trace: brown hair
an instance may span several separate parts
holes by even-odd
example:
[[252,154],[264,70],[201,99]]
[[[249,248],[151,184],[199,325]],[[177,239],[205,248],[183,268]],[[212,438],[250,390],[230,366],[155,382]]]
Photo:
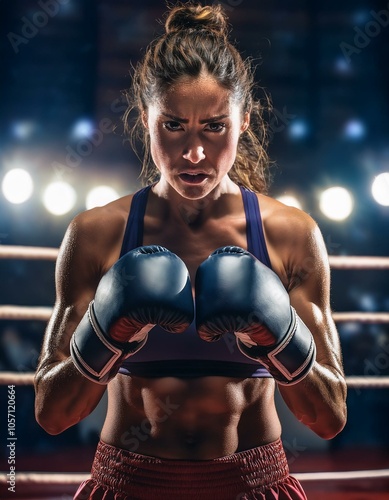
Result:
[[[225,12],[220,5],[204,6],[190,2],[177,4],[168,12],[165,24],[165,33],[153,40],[146,50],[145,56],[135,67],[131,89],[126,94],[129,105],[123,117],[125,129],[129,133],[132,146],[143,163],[141,176],[146,184],[158,180],[159,172],[150,156],[150,138],[142,122],[142,114],[153,100],[164,94],[171,85],[184,76],[198,77],[202,73],[210,75],[222,86],[230,91],[234,101],[242,103],[242,113],[250,112],[250,126],[240,137],[235,161],[229,175],[233,181],[252,190],[263,193],[267,191],[269,159],[267,153],[268,138],[263,113],[271,109],[270,100],[266,95],[263,103],[253,98],[254,90],[253,68],[250,60],[243,60],[236,48],[229,41],[229,28]],[[130,115],[133,110],[138,111],[135,122],[130,126]],[[142,145],[142,151],[139,155],[139,140]]]

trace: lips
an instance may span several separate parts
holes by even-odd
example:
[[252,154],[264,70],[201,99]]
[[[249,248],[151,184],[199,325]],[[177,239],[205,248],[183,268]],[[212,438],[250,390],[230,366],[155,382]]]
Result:
[[187,183],[192,184],[199,184],[203,182],[208,176],[207,174],[200,172],[198,173],[183,173],[179,175],[180,179]]

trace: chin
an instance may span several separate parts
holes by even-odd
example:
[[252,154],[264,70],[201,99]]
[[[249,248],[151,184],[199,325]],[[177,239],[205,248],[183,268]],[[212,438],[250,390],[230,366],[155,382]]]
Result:
[[176,190],[182,197],[188,200],[194,201],[203,199],[207,197],[212,191],[213,189],[209,186],[190,186],[186,188],[180,188]]

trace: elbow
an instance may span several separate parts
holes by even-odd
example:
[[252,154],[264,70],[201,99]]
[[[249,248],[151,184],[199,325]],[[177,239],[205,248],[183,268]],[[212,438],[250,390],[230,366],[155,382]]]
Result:
[[37,419],[38,424],[49,434],[54,436],[55,435],[61,434],[65,429],[65,428],[60,427],[49,422],[44,422],[41,420],[39,420]]
[[332,412],[325,418],[320,419],[316,424],[311,426],[311,429],[321,438],[327,440],[331,440],[341,432],[345,426],[347,421],[347,412],[346,405],[343,405],[343,407],[336,410],[336,412]]
[[58,404],[49,402],[44,398],[42,398],[37,395],[35,401],[35,418],[37,423],[50,435],[56,435],[60,434],[70,427],[79,421],[73,421],[65,411]]
[[49,412],[36,409],[35,413],[35,417],[37,422],[48,434],[52,435],[56,435],[60,434],[70,427],[71,425],[65,423],[59,414],[55,412]]
[[338,410],[336,417],[332,420],[334,420],[334,424],[332,426],[332,431],[327,439],[331,439],[333,438],[341,432],[344,428],[347,422],[347,408],[345,402],[341,410]]
[[337,436],[343,429],[346,423],[346,420],[342,420],[338,419],[340,420],[335,420],[325,426],[321,426],[320,429],[313,429],[319,437],[326,440],[330,440]]
[[57,405],[50,403],[44,392],[40,391],[37,383],[35,383],[35,418],[37,423],[50,435],[57,435],[61,433],[69,427],[64,421],[63,414]]

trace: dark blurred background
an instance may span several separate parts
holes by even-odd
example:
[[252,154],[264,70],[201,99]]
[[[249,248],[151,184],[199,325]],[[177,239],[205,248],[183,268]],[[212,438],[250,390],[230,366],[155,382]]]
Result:
[[[130,85],[130,67],[140,58],[151,39],[162,31],[165,2],[154,0],[135,2],[120,0],[16,0],[0,3],[0,184],[0,244],[59,247],[68,224],[75,214],[86,209],[86,196],[96,186],[110,187],[118,197],[139,189],[139,162],[122,133],[121,117],[125,108],[123,92]],[[330,255],[388,256],[389,249],[389,4],[385,2],[340,0],[327,2],[266,0],[224,0],[223,4],[233,25],[232,36],[243,55],[254,59],[257,81],[272,97],[274,112],[268,119],[271,136],[270,155],[275,164],[270,194],[275,197],[290,196],[319,223]],[[388,390],[351,389],[348,398],[350,413],[346,429],[325,447],[330,450],[350,447],[389,447],[386,417],[389,410]],[[0,261],[0,304],[52,306],[54,300],[54,262],[5,259]],[[387,324],[340,323],[339,328],[347,375],[387,375],[389,371],[389,334]],[[334,311],[389,311],[388,271],[333,271],[332,304]],[[33,387],[18,387],[18,425],[20,451],[39,452],[79,443],[96,443],[98,425],[80,425],[55,438],[47,435],[33,421]],[[0,370],[34,371],[45,325],[41,322],[0,320]],[[331,187],[343,187],[352,201],[348,211],[339,194],[327,206],[327,215],[322,211],[320,203],[322,192]],[[6,174],[15,168],[29,172],[33,190],[28,196],[28,179],[16,179],[16,189]],[[54,191],[50,198],[47,186],[59,182],[67,184],[69,192]],[[376,199],[371,191],[376,176],[387,173],[376,184]],[[307,446],[320,447],[317,441],[306,438]],[[74,196],[74,205],[66,207],[62,202],[70,202]],[[6,401],[4,386],[0,396]]]

